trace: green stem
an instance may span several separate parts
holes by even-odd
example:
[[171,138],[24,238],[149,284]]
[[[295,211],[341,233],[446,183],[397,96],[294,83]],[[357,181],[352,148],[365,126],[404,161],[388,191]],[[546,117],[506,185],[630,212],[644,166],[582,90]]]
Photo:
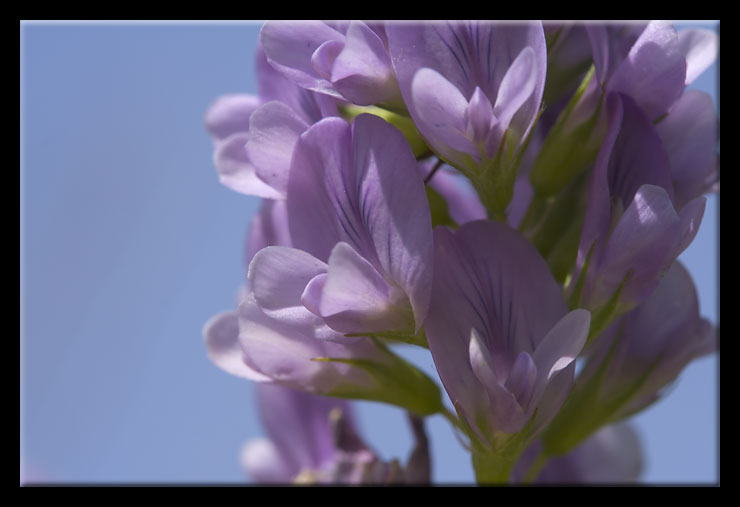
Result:
[[472,454],[472,462],[478,484],[485,485],[499,485],[508,483],[510,475],[516,463],[519,456],[518,454],[504,454],[485,452],[477,452],[474,450]]

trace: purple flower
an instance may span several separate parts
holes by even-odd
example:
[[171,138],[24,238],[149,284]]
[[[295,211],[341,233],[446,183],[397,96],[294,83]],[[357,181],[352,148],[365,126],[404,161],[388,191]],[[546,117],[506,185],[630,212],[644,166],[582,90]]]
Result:
[[[288,222],[296,258],[292,264],[271,260],[272,253],[267,251],[252,262],[250,276],[256,301],[267,312],[280,312],[288,303],[297,301],[334,330],[346,333],[396,332],[412,336],[419,330],[427,313],[432,276],[433,249],[429,208],[423,183],[410,148],[400,132],[377,116],[362,114],[351,125],[338,118],[325,119],[313,126],[300,137],[293,154],[287,192]],[[303,262],[311,278],[299,276],[296,271],[302,269]],[[288,287],[294,287],[285,302],[281,301]]]
[[684,92],[685,87],[713,62],[717,45],[716,35],[706,30],[688,30],[677,34],[673,26],[661,21],[652,21],[646,24],[589,24],[585,25],[593,56],[594,72],[588,74],[549,134],[532,174],[532,182],[541,198],[557,194],[569,182],[589,166],[595,158],[604,135],[607,121],[603,107],[610,94],[618,93],[631,99],[651,122],[658,122],[674,107]]
[[209,107],[205,119],[206,127],[214,142],[214,162],[222,183],[233,190],[249,195],[272,199],[284,198],[285,186],[292,148],[297,138],[311,124],[324,117],[338,114],[336,101],[329,97],[302,89],[275,71],[267,62],[262,47],[258,45],[256,57],[257,67],[258,95],[232,94],[221,96]]
[[[590,314],[585,309],[568,312],[560,290],[547,265],[530,243],[512,229],[501,223],[484,220],[467,223],[454,232],[442,227],[435,229],[435,276],[430,313],[425,325],[429,346],[442,382],[458,414],[469,429],[471,439],[488,452],[499,452],[516,457],[557,412],[569,390],[573,377],[576,357],[585,343],[590,321]],[[516,445],[517,453],[511,450],[509,445]]]
[[[295,301],[292,308],[284,309],[279,319],[272,317],[263,311],[256,302],[252,290],[247,288],[237,313],[225,312],[214,317],[205,325],[204,334],[209,356],[216,366],[231,374],[253,381],[279,385],[311,393],[335,397],[373,400],[400,406],[415,414],[426,416],[443,410],[439,390],[434,382],[410,364],[401,359],[380,343],[364,337],[349,340],[327,327],[321,320],[300,306],[300,301]],[[286,252],[303,253],[296,249],[282,248]]]
[[384,103],[398,103],[400,98],[395,78],[386,47],[385,34],[382,26],[353,21],[346,23],[328,23],[316,21],[293,22],[267,21],[260,32],[260,39],[270,64],[277,70],[303,88],[325,94],[363,106]]
[[686,30],[678,34],[672,24],[661,21],[652,21],[648,24],[618,25],[585,25],[591,42],[597,79],[605,93],[619,92],[631,97],[651,121],[666,113],[681,96],[686,86],[711,65],[716,56],[717,36],[708,30]]
[[[604,427],[567,454],[549,459],[532,481],[535,484],[618,484],[635,483],[643,469],[643,458],[638,435],[630,425],[622,423]],[[515,483],[526,482],[528,471],[543,448],[541,442],[537,441],[524,452],[512,474],[511,481]]]
[[244,446],[241,456],[242,464],[247,474],[259,483],[334,484],[383,484],[413,482],[429,482],[428,471],[418,470],[419,456],[426,453],[428,461],[428,449],[424,434],[415,434],[416,440],[414,452],[406,467],[402,468],[397,460],[384,462],[363,441],[358,433],[351,405],[346,401],[309,394],[291,389],[259,384],[256,391],[260,417],[269,437],[250,441]]
[[629,97],[614,93],[607,98],[608,130],[591,175],[585,218],[581,233],[577,259],[570,287],[573,307],[584,307],[594,311],[605,311],[603,321],[595,325],[598,331],[612,318],[632,308],[647,297],[676,258],[690,243],[698,230],[704,211],[705,197],[694,198],[677,211],[673,202],[674,194],[670,162],[659,137],[648,119]]
[[528,133],[538,113],[545,83],[546,53],[545,40],[541,22],[517,25],[474,22],[447,22],[443,23],[390,23],[386,28],[393,65],[405,103],[420,132],[430,146],[445,160],[468,175],[478,176],[500,154],[507,163]]
[[309,394],[282,387],[259,384],[256,391],[259,414],[269,438],[249,441],[243,448],[241,456],[243,468],[255,481],[262,483],[303,483],[310,482],[333,483],[360,483],[377,467],[383,465],[357,435],[350,405],[346,401]]
[[700,316],[697,293],[690,275],[679,262],[675,262],[656,288],[642,304],[613,323],[597,338],[587,357],[587,361],[577,380],[569,400],[544,434],[543,441],[548,455],[559,455],[567,452],[601,426],[622,420],[645,408],[660,398],[666,387],[673,382],[690,361],[715,351],[717,345],[713,326]]

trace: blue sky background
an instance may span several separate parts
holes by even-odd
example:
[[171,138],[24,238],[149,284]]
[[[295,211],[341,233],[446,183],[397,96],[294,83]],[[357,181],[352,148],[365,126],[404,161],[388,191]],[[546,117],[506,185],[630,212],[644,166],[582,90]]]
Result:
[[[253,384],[219,371],[206,357],[201,330],[208,317],[233,307],[241,277],[244,234],[259,201],[220,186],[212,160],[212,144],[201,123],[207,106],[220,94],[256,92],[252,58],[260,23],[137,23],[125,24],[23,23],[21,27],[20,314],[20,435],[21,469],[31,479],[53,482],[169,482],[245,482],[238,463],[238,450],[246,440],[263,435],[254,408]],[[666,398],[634,419],[646,452],[645,481],[691,483],[718,481],[718,356],[693,362]],[[711,195],[700,232],[682,258],[697,283],[703,315],[718,323],[719,198]],[[358,405],[363,434],[382,456],[406,458],[412,443],[401,410],[364,401]],[[441,417],[429,418],[436,482],[465,484],[474,478],[468,456]],[[719,71],[715,64],[693,86],[711,93],[718,105]],[[410,348],[404,354],[426,370],[435,373],[429,354]]]

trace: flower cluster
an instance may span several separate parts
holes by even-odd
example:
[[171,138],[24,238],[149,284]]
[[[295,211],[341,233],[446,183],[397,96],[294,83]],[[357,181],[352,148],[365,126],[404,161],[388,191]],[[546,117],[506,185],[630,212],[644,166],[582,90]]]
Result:
[[[207,110],[205,123],[214,143],[214,161],[222,183],[235,191],[265,199],[250,227],[245,254],[246,274],[237,309],[214,316],[203,330],[210,359],[223,370],[259,383],[258,399],[269,439],[248,443],[243,452],[244,467],[256,481],[292,483],[429,483],[431,463],[423,417],[442,413],[469,449],[478,483],[531,482],[635,481],[642,462],[637,438],[624,421],[656,400],[691,360],[716,350],[715,328],[700,316],[694,282],[676,259],[693,240],[702,220],[706,193],[719,191],[717,116],[709,96],[686,88],[715,58],[718,37],[706,30],[677,31],[668,23],[621,24],[456,22],[315,22],[267,22],[261,29],[256,57],[258,95],[225,95]],[[350,398],[389,403],[407,410],[416,443],[408,462],[384,461],[363,442],[355,427]],[[393,351],[399,342],[428,349],[450,403],[444,400],[438,383]]]

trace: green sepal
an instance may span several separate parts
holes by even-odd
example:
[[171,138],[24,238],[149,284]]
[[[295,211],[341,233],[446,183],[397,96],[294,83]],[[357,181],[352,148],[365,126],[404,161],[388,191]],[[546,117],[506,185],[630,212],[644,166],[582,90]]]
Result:
[[427,416],[445,411],[439,388],[435,382],[420,370],[391,351],[379,339],[371,338],[379,348],[387,354],[388,362],[380,362],[375,360],[321,357],[313,358],[313,360],[349,364],[363,370],[373,379],[375,384],[370,387],[359,387],[355,385],[346,385],[340,386],[324,394],[329,396],[353,399],[361,399],[386,403],[398,406],[420,416]]

